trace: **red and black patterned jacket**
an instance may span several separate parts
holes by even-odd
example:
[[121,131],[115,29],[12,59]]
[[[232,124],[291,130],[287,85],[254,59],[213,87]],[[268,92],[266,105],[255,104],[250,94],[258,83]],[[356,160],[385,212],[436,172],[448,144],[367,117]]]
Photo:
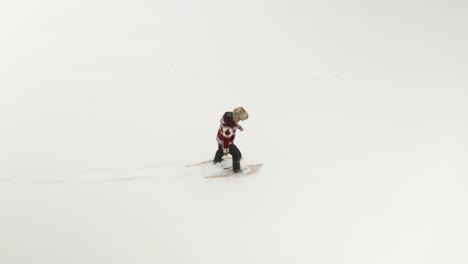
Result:
[[224,153],[227,154],[229,153],[229,147],[234,141],[236,134],[236,130],[238,129],[243,132],[243,128],[233,120],[233,113],[231,112],[226,112],[223,116],[220,121],[220,127],[217,134],[217,138],[218,144],[220,144],[223,148]]

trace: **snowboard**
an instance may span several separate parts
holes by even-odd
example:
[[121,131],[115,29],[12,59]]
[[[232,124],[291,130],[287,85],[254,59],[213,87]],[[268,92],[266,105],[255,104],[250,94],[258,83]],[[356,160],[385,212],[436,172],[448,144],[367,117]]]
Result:
[[233,176],[242,175],[247,175],[252,174],[256,172],[261,169],[262,165],[263,164],[256,164],[252,165],[247,165],[243,168],[242,168],[241,172],[237,173],[231,170],[226,170],[226,169],[218,173],[208,176],[204,177],[207,178],[220,178]]

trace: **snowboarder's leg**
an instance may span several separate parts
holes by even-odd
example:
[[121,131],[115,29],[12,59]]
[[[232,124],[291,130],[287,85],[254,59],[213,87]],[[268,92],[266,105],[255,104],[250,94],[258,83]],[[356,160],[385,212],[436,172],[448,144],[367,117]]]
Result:
[[214,164],[219,163],[222,161],[222,158],[224,154],[223,152],[223,148],[219,143],[218,145],[218,149],[215,155],[214,160],[213,159]]
[[233,171],[236,172],[240,172],[241,170],[240,165],[240,161],[242,157],[242,155],[240,151],[236,145],[232,144],[229,148],[229,153],[231,154],[233,161]]

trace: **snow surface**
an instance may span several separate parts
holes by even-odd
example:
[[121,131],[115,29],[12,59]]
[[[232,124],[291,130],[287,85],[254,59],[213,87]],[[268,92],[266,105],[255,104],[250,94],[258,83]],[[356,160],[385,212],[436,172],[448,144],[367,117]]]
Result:
[[[410,264],[467,263],[468,197],[468,2],[464,0],[434,1],[401,0],[391,1],[299,1],[241,0],[237,1],[125,0],[35,1],[17,0],[0,2],[0,264],[151,263],[225,263]],[[264,163],[262,170],[255,175],[220,179],[202,178],[217,169],[209,166],[185,168],[187,164],[212,158],[216,149],[215,136],[221,114],[242,105],[251,113],[236,141],[244,156],[243,164]]]

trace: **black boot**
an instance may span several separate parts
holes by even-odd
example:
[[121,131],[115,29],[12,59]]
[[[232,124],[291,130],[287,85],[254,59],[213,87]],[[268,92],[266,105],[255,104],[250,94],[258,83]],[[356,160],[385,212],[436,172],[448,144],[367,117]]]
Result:
[[241,171],[240,162],[234,163],[233,161],[233,171],[236,173],[240,173]]
[[218,149],[213,160],[213,163],[216,164],[222,162],[223,159],[222,158],[224,154],[223,151],[222,146],[218,145]]

